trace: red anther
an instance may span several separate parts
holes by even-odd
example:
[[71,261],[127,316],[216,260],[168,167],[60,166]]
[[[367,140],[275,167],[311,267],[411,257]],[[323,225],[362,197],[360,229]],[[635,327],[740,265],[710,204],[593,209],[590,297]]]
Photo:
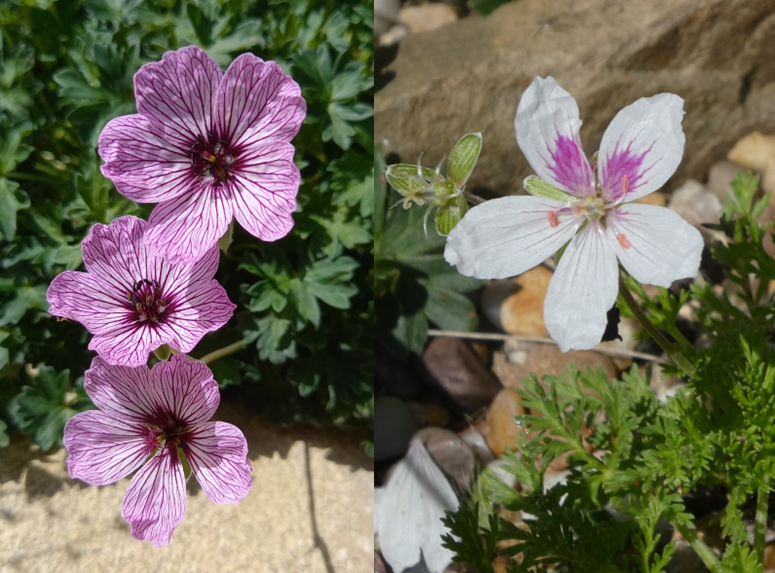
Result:
[[557,215],[554,211],[549,211],[548,213],[548,217],[551,228],[555,228],[559,225],[559,221]]
[[622,176],[621,182],[621,186],[622,194],[625,195],[629,192],[629,176],[626,174]]
[[616,235],[616,237],[619,243],[624,249],[628,249],[632,246],[630,242],[624,233],[621,233]]

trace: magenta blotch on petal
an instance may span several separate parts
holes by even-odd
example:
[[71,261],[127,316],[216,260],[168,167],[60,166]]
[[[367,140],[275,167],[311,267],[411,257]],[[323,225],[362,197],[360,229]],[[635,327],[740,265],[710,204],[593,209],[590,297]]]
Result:
[[149,370],[145,365],[135,368],[112,365],[97,356],[86,373],[84,389],[100,410],[83,412],[70,419],[65,428],[64,442],[68,452],[68,468],[72,477],[94,485],[103,485],[114,482],[139,469],[128,487],[122,506],[122,516],[130,523],[133,536],[140,540],[150,540],[157,545],[167,545],[174,529],[182,520],[185,512],[186,490],[181,452],[185,455],[195,476],[208,498],[218,503],[233,504],[248,494],[252,485],[245,437],[239,429],[229,423],[208,421],[219,404],[218,388],[210,370],[203,364],[182,355],[175,355],[167,362],[160,362]]
[[83,259],[88,272],[65,271],[55,278],[47,292],[50,314],[81,322],[94,336],[88,346],[111,364],[134,366],[145,364],[150,353],[164,344],[184,353],[191,351],[206,333],[221,328],[231,317],[235,306],[229,301],[225,291],[213,278],[217,268],[219,255],[217,246],[210,247],[200,262],[184,265],[172,264],[148,252],[146,222],[135,217],[127,216],[115,220],[109,225],[96,224],[83,242]]
[[144,65],[135,76],[135,93],[139,114],[116,118],[108,123],[100,138],[99,152],[104,162],[103,174],[113,180],[119,192],[136,201],[159,203],[150,216],[147,243],[154,254],[173,262],[186,263],[196,260],[219,240],[234,217],[253,236],[269,241],[284,237],[292,227],[300,176],[293,162],[294,147],[289,143],[297,133],[306,114],[306,105],[298,85],[274,62],[266,62],[251,54],[240,55],[223,74],[214,61],[199,47],[190,46],[164,55],[161,61]]

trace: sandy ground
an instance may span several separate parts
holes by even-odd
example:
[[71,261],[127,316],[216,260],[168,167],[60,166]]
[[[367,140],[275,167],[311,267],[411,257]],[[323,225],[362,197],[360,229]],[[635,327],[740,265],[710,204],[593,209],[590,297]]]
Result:
[[360,573],[370,571],[373,564],[373,461],[361,451],[358,435],[334,429],[303,428],[283,429],[241,412],[238,408],[222,406],[217,417],[239,425],[248,438],[254,483],[251,493],[237,506],[216,505],[206,498],[193,477],[189,480],[186,516],[167,547],[156,548],[149,542],[138,542],[130,536],[129,527],[120,516],[121,504],[129,479],[104,487],[94,487],[69,479],[65,465],[66,452],[61,448],[45,456],[20,439],[0,453],[0,573],[80,573],[187,572]]

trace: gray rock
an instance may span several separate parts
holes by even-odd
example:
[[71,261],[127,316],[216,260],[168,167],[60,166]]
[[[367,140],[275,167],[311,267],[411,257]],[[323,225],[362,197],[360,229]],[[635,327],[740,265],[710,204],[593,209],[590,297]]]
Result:
[[442,428],[430,427],[419,431],[416,437],[422,441],[434,460],[447,475],[452,478],[461,491],[466,491],[470,489],[476,463],[474,454],[470,446],[454,432]]
[[711,164],[723,158],[737,139],[755,129],[766,133],[775,131],[775,0],[654,0],[650,2],[613,2],[609,0],[524,0],[508,3],[486,18],[466,18],[434,31],[406,37],[391,68],[397,76],[375,95],[375,141],[387,140],[386,149],[412,161],[422,152],[428,165],[438,161],[464,133],[484,131],[484,149],[468,185],[470,190],[483,185],[502,195],[520,192],[523,179],[532,172],[517,145],[513,123],[519,99],[534,77],[552,75],[577,99],[584,124],[580,132],[588,157],[597,150],[606,126],[620,109],[640,98],[670,91],[685,99],[686,152],[679,170],[664,189],[669,190],[689,176],[703,181]]
[[702,223],[719,223],[722,211],[721,202],[717,196],[706,189],[702,184],[695,180],[689,179],[677,189],[674,192],[667,206],[676,212],[688,222],[697,227],[702,227]]
[[464,412],[472,413],[488,404],[501,388],[497,378],[481,364],[470,345],[460,339],[439,337],[433,340],[423,354],[422,360],[431,382],[438,384]]
[[747,170],[727,160],[714,163],[710,168],[708,176],[708,181],[706,185],[707,189],[723,201],[726,194],[732,194],[731,182],[736,176],[739,171],[745,172]]
[[374,442],[374,456],[376,461],[381,461],[403,455],[407,449],[411,438],[417,429],[409,408],[406,404],[394,397],[383,397],[375,399],[374,410],[375,421]]

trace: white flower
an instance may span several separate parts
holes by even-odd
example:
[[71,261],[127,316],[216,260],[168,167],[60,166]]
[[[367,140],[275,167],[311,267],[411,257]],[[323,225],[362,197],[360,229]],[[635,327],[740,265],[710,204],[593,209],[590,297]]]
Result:
[[405,458],[398,464],[383,491],[375,497],[375,527],[383,557],[396,573],[415,566],[423,559],[428,570],[432,573],[442,573],[452,561],[453,552],[443,547],[441,537],[449,532],[442,522],[445,510],[456,511],[459,506],[459,501],[452,487],[435,463],[421,441],[416,436],[411,442]]
[[698,270],[703,246],[701,234],[674,212],[665,208],[631,202],[658,190],[675,171],[682,157],[685,139],[682,129],[683,99],[670,93],[641,99],[619,111],[607,129],[601,143],[596,174],[584,155],[579,136],[580,121],[577,102],[551,78],[536,78],[524,94],[518,108],[515,123],[518,143],[538,177],[528,177],[524,186],[532,196],[513,196],[492,200],[471,209],[449,235],[444,258],[464,275],[485,279],[514,277],[539,264],[568,243],[549,286],[544,308],[544,319],[548,330],[563,352],[573,349],[590,349],[600,342],[606,326],[606,313],[615,303],[618,290],[618,261],[639,282],[668,287],[675,279],[695,277]]

